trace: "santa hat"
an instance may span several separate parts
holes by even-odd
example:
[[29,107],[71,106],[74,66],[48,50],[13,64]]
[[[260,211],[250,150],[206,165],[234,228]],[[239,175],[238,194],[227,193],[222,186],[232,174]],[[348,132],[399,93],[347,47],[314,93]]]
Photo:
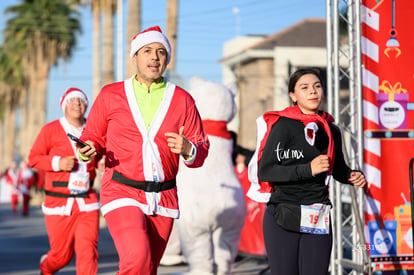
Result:
[[159,26],[153,26],[141,32],[140,32],[134,36],[131,42],[130,58],[134,58],[133,57],[139,49],[146,45],[157,42],[162,44],[165,48],[167,52],[167,64],[169,63],[171,55],[171,47],[167,37],[163,34]]
[[71,87],[72,88],[69,88],[61,98],[60,101],[60,105],[63,112],[65,112],[65,110],[66,104],[69,99],[76,98],[81,98],[86,104],[86,108],[88,104],[88,100],[86,94],[82,91],[80,89]]

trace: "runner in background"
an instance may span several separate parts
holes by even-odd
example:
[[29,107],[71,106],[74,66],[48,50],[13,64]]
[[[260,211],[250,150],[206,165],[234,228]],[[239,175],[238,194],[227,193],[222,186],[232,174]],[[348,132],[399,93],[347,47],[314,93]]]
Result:
[[68,132],[76,137],[81,136],[86,120],[84,116],[88,105],[88,100],[84,92],[77,88],[69,88],[62,96],[60,103],[64,116],[43,126],[32,147],[28,158],[30,166],[36,169],[45,171],[45,199],[42,205],[50,246],[48,253],[42,256],[40,265],[41,275],[52,275],[68,264],[76,253],[76,275],[96,275],[98,268],[98,253],[97,248],[99,233],[99,209],[98,194],[93,188],[93,183],[96,173],[98,157],[91,158],[88,162],[81,161],[76,151],[78,145],[67,136]]
[[31,168],[26,165],[28,164],[24,161],[21,161],[19,166],[18,177],[17,182],[18,180],[18,188],[20,193],[22,197],[22,215],[24,216],[28,216],[29,214],[29,205],[31,197],[31,189],[35,182],[35,175]]
[[[253,200],[246,195],[250,186],[250,182],[248,178],[248,164],[254,152],[236,144],[234,151],[234,168],[236,175],[238,178],[245,194],[247,213],[242,231],[241,230],[240,242],[238,250],[241,257],[246,258],[250,258],[265,259],[266,255],[264,242],[262,225],[263,223],[263,217],[266,205]],[[232,135],[235,137],[235,133]]]
[[6,182],[7,183],[9,187],[10,199],[12,210],[16,215],[18,211],[19,192],[18,179],[18,166],[17,161],[13,160],[12,161],[8,169],[7,168],[4,174],[4,175]]

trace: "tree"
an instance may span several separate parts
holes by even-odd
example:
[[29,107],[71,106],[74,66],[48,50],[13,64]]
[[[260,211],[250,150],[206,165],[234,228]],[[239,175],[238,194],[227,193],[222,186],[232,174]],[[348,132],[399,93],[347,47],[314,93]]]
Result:
[[[40,128],[46,123],[46,104],[47,96],[48,78],[51,67],[57,64],[60,59],[65,61],[70,58],[76,45],[76,35],[80,33],[81,29],[79,14],[74,8],[63,1],[59,0],[24,0],[20,5],[11,6],[4,12],[12,16],[6,23],[6,27],[4,32],[5,44],[10,44],[14,41],[21,41],[24,45],[23,59],[25,60],[24,72],[28,82],[28,96],[30,99],[30,108],[28,111],[28,116],[29,120],[24,127],[28,127],[29,139],[28,143],[31,145]],[[23,154],[29,154],[26,150]]]
[[100,90],[102,81],[101,78],[101,42],[100,44],[101,38],[101,12],[102,8],[103,0],[67,0],[68,3],[72,5],[90,5],[92,13],[93,23],[92,49],[93,74],[92,93],[93,100],[96,98]]
[[114,82],[114,42],[113,44],[114,38],[114,15],[116,11],[117,5],[117,0],[102,0],[102,4],[101,6],[103,14],[103,32],[104,30],[103,39],[103,56],[106,58],[103,58],[103,85],[108,84]]
[[1,137],[0,150],[0,155],[3,156],[0,160],[0,169],[3,169],[10,164],[13,158],[15,151],[16,123],[16,114],[19,103],[23,97],[21,95],[24,90],[24,86],[25,82],[23,74],[21,54],[22,53],[23,45],[20,41],[15,41],[15,43],[0,47],[0,133]]
[[93,85],[92,89],[93,95],[93,100],[97,97],[101,87],[101,66],[100,61],[101,61],[100,57],[101,49],[100,45],[101,33],[100,31],[101,27],[100,17],[101,13],[101,5],[100,0],[91,0],[91,6],[93,17],[93,74]]
[[[128,48],[127,53],[129,57],[130,46],[130,43],[132,39],[141,29],[141,0],[129,0],[128,7],[128,13],[127,36],[127,42]],[[130,77],[134,74],[136,69],[130,59],[128,57],[127,66],[127,73],[126,77]]]

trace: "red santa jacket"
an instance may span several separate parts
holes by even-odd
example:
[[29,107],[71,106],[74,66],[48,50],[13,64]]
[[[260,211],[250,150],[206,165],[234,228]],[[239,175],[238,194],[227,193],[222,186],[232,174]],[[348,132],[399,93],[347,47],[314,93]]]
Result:
[[5,175],[5,179],[6,183],[10,186],[10,191],[11,195],[17,195],[19,194],[18,177],[18,171],[19,170],[10,168],[6,170]]
[[176,187],[159,193],[142,191],[111,180],[114,170],[128,178],[137,181],[152,181],[163,182],[175,179],[178,169],[180,156],[172,152],[168,146],[165,133],[170,132],[178,133],[181,126],[184,126],[184,136],[196,146],[196,157],[186,164],[190,167],[201,167],[208,153],[209,141],[203,130],[203,125],[193,99],[187,92],[171,83],[167,82],[165,93],[158,110],[154,117],[149,129],[147,129],[135,98],[133,87],[132,78],[125,81],[111,84],[104,87],[96,99],[89,114],[85,128],[80,139],[93,141],[97,149],[105,153],[105,162],[106,170],[102,178],[101,195],[102,211],[104,215],[114,209],[125,206],[136,206],[142,209],[144,213],[151,215],[155,213],[169,217],[178,218],[179,214]]
[[[45,170],[45,184],[44,189],[48,191],[66,194],[71,193],[67,187],[55,183],[57,182],[68,182],[70,177],[70,172],[64,171],[58,171],[58,167],[57,162],[60,157],[75,156],[76,149],[74,143],[66,136],[67,132],[64,128],[67,122],[64,118],[59,119],[51,122],[42,127],[30,151],[28,159],[28,165],[39,170]],[[72,206],[75,200],[77,200],[80,211],[89,211],[99,209],[97,193],[93,190],[91,185],[88,198],[63,198],[50,196],[46,196],[45,200],[42,206],[44,214],[61,215],[70,215]],[[95,158],[87,165],[87,169],[90,175],[90,181],[92,182],[96,176],[95,167]]]

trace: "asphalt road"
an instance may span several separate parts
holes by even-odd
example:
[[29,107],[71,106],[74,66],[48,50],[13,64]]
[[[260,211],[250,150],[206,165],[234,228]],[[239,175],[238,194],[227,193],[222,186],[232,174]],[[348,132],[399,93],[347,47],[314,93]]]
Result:
[[[39,206],[31,206],[29,216],[25,217],[13,214],[9,203],[0,203],[0,274],[15,275],[34,275],[40,273],[39,268],[40,257],[48,251],[49,247],[43,215]],[[118,257],[111,237],[102,220],[98,248],[99,255],[98,270],[98,274],[103,275],[115,274],[118,269]],[[249,275],[260,274],[267,275],[271,273],[267,270],[267,261],[245,258],[244,260],[236,262],[233,267],[233,275]],[[176,275],[184,273],[187,269],[186,265],[178,266],[160,266],[158,272],[159,275],[167,274]],[[73,259],[72,262],[63,269],[58,272],[59,275],[71,275],[76,274],[75,269],[75,263]]]

